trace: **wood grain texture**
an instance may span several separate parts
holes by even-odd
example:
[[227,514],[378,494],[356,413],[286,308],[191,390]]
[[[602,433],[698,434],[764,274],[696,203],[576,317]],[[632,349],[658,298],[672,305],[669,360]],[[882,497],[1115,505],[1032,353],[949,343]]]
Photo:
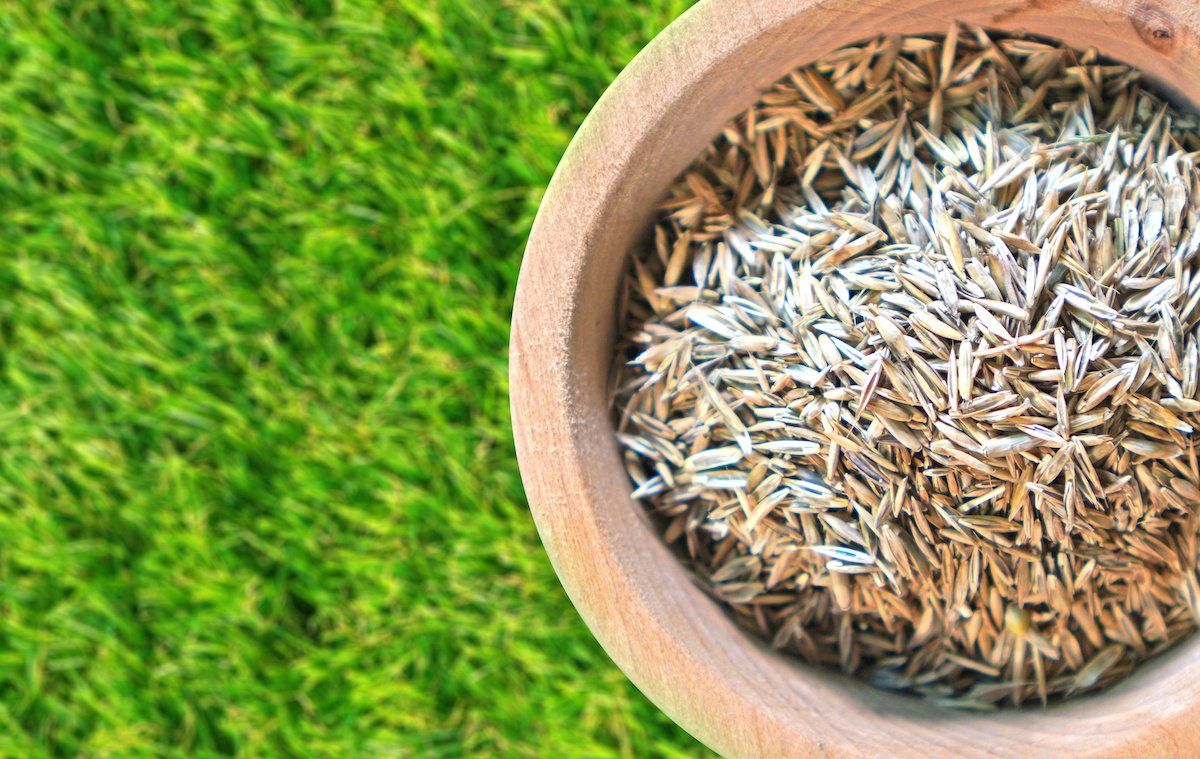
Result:
[[631,493],[612,434],[607,388],[615,323],[615,295],[629,250],[649,229],[653,206],[671,182],[732,117],[787,71],[845,44],[883,33],[943,32],[951,19],[1053,36],[1077,47],[1093,46],[1146,72],[1193,102],[1200,101],[1200,3],[1182,0],[705,0],[669,27],[622,73],[585,122],[558,168],[535,222],[521,271],[513,317],[510,372],[514,431],[524,484],[544,545],[567,592],[600,643],[637,686],[678,723],[716,751],[731,756],[1200,756],[1200,639],[1142,667],[1117,689],[1050,708],[972,715],[938,709],[909,697],[893,695],[773,653],[737,628],[689,579],[687,571],[660,540]]

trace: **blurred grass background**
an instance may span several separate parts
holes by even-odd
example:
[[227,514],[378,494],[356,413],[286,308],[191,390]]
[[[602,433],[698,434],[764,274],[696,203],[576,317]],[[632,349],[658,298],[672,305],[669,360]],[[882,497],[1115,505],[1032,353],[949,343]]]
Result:
[[582,756],[695,754],[700,748],[639,695],[595,644],[557,584],[527,513],[510,440],[506,376],[508,318],[522,247],[544,186],[580,120],[622,66],[688,4],[685,0],[181,0],[10,1],[0,5],[0,741],[2,756]]

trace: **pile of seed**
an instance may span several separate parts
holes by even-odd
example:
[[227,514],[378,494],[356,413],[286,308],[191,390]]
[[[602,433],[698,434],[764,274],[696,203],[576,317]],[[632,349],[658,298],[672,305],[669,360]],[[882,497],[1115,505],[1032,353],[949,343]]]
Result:
[[662,520],[668,542],[680,542],[701,583],[745,625],[811,662],[838,667],[880,685],[969,709],[1059,698],[1105,686],[1190,633],[1200,615],[1197,563],[1200,491],[1194,429],[1199,422],[1200,218],[1197,120],[1143,88],[1136,70],[1045,41],[956,28],[943,37],[887,37],[837,51],[788,75],[731,124],[671,190],[649,249],[635,256],[619,306],[628,317],[614,379],[618,435],[637,497]]

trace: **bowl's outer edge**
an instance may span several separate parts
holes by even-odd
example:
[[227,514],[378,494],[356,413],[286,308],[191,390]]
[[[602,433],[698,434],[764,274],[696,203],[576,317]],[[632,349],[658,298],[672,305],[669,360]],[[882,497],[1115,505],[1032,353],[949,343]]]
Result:
[[[868,3],[851,0],[704,0],[665,30],[621,74],[584,122],[555,173],[536,218],[521,269],[512,323],[510,377],[514,433],[524,486],[542,540],[567,593],[605,650],[646,695],[693,735],[724,755],[996,755],[1059,751],[1076,755],[1135,756],[1200,755],[1200,647],[1193,645],[1147,667],[1116,692],[1049,710],[976,716],[943,713],[805,668],[764,651],[741,633],[690,581],[674,556],[651,533],[640,510],[630,500],[611,438],[604,391],[611,339],[611,309],[618,259],[649,220],[649,210],[665,183],[637,198],[637,178],[660,154],[685,142],[698,150],[716,129],[699,133],[678,122],[701,121],[719,103],[729,117],[751,102],[754,86],[764,86],[795,63],[881,30],[941,31],[952,16],[995,27],[1023,28],[1065,38],[1095,39],[1104,52],[1116,55],[1196,95],[1200,5],[1184,0],[1113,2],[1102,0],[1029,0],[1025,2],[898,0]],[[774,44],[798,47],[808,40],[821,40],[770,75],[772,49],[751,50],[766,31],[782,29]],[[750,83],[725,64],[732,58],[747,62],[761,77]],[[695,149],[673,156],[672,174],[682,169]]]

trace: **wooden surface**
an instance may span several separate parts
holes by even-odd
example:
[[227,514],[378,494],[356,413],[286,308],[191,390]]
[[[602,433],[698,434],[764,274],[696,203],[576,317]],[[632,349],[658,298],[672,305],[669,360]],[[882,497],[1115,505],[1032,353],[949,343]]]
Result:
[[829,673],[818,672],[767,650],[743,633],[691,581],[633,501],[614,441],[606,394],[615,322],[615,294],[627,253],[649,228],[652,207],[675,177],[730,118],[753,102],[762,89],[791,69],[839,46],[884,32],[944,32],[951,18],[996,28],[1044,33],[1078,47],[1092,46],[1143,70],[1200,103],[1200,2],[1188,0],[705,0],[665,31],[619,77],[588,118],[562,161],[538,214],[523,263],[514,310],[510,367],[514,428],[523,481],[544,545],[573,603],[608,653],[641,690],[688,731],[722,754],[737,756],[1200,756],[1200,640],[1147,665],[1113,691],[1043,710],[1006,711],[982,716],[945,711]]

